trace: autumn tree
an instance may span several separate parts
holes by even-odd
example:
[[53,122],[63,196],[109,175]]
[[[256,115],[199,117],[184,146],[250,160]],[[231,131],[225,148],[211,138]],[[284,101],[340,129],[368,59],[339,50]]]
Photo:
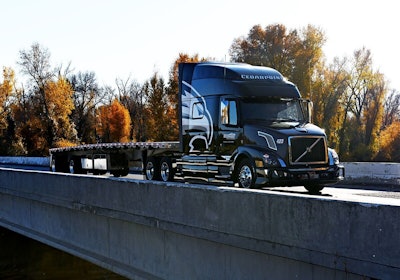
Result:
[[13,154],[24,154],[20,139],[16,133],[15,123],[13,118],[12,111],[13,105],[16,99],[19,92],[16,88],[15,83],[15,73],[11,68],[5,67],[3,69],[3,78],[1,83],[0,81],[0,153],[4,155]]
[[27,121],[22,123],[21,132],[28,147],[28,153],[42,155],[47,153],[48,148],[53,147],[57,141],[64,140],[75,142],[76,140],[73,123],[69,121],[68,117],[73,107],[72,99],[72,90],[70,85],[65,76],[61,74],[61,67],[51,70],[50,59],[50,52],[35,42],[28,51],[24,50],[20,51],[20,58],[18,62],[22,69],[22,72],[30,78],[29,83],[23,98],[25,115],[22,119]]
[[146,140],[157,141],[162,141],[177,140],[176,135],[171,134],[173,130],[176,129],[176,125],[173,121],[175,117],[175,112],[172,108],[171,104],[168,102],[168,98],[164,81],[157,73],[154,73],[153,77],[143,85],[143,92],[146,98]]
[[130,129],[131,121],[128,110],[116,99],[109,105],[103,105],[99,107],[98,112],[98,133],[101,138],[103,142],[128,142],[129,140]]
[[73,90],[73,95],[74,109],[71,115],[71,120],[75,124],[79,140],[83,143],[96,143],[96,108],[100,103],[103,100],[104,92],[98,85],[95,74],[94,72],[79,72],[71,77],[69,80]]
[[346,82],[346,86],[343,98],[343,105],[346,113],[341,121],[341,127],[339,132],[340,150],[346,160],[370,160],[378,150],[378,146],[377,139],[382,120],[384,100],[387,91],[383,77],[379,72],[373,71],[371,54],[368,49],[362,48],[354,52],[352,59],[349,59],[348,69],[349,77]]
[[229,50],[232,61],[248,63],[254,65],[259,65],[271,67],[279,71],[290,80],[296,84],[301,92],[305,95],[310,95],[310,90],[311,80],[315,69],[322,60],[323,56],[322,47],[326,40],[323,32],[317,28],[310,25],[303,29],[299,30],[288,30],[283,24],[276,24],[274,25],[268,25],[264,30],[260,25],[256,25],[251,29],[246,37],[240,37],[235,39]]
[[379,161],[383,161],[400,162],[400,120],[398,120],[393,122],[382,130],[380,134],[380,149],[375,159]]
[[338,149],[340,140],[338,132],[339,132],[341,125],[341,121],[345,113],[344,109],[341,103],[346,87],[346,83],[349,77],[346,68],[346,59],[342,59],[335,58],[332,64],[328,66],[324,64],[320,64],[318,68],[316,68],[314,80],[311,86],[312,94],[313,92],[312,99],[314,106],[314,110],[313,122],[324,128],[330,145],[333,148]]
[[125,80],[117,79],[116,82],[118,93],[118,98],[121,104],[129,111],[130,117],[132,121],[130,132],[130,138],[139,141],[143,141],[145,138],[145,124],[146,118],[145,111],[145,97],[141,85],[135,81],[129,78]]
[[388,92],[388,93],[385,99],[384,110],[384,114],[382,126],[383,129],[389,126],[394,122],[400,120],[400,92],[397,91],[393,89]]
[[57,141],[70,141],[76,143],[76,139],[77,140],[75,127],[73,123],[71,123],[70,116],[74,107],[73,98],[72,100],[73,92],[72,87],[68,81],[63,77],[58,77],[57,81],[49,81],[45,86],[45,99],[48,109],[47,114],[48,114],[47,118],[51,120],[52,127],[55,143],[55,145]]
[[191,56],[185,53],[179,53],[178,57],[174,62],[170,70],[169,74],[169,78],[168,85],[166,89],[166,94],[167,92],[168,99],[170,106],[170,110],[172,115],[171,118],[171,139],[179,139],[179,110],[178,106],[179,100],[179,85],[178,87],[179,79],[179,63],[191,63],[204,62],[208,60],[214,60],[211,58],[203,58],[205,57],[200,58],[197,54]]

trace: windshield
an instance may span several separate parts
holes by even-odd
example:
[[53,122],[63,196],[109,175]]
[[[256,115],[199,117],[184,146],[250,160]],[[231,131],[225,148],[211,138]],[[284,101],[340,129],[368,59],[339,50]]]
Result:
[[247,98],[242,100],[242,115],[244,120],[247,121],[255,120],[258,121],[267,121],[272,123],[289,122],[295,122],[302,123],[306,122],[306,117],[302,110],[301,100],[297,99],[279,98]]

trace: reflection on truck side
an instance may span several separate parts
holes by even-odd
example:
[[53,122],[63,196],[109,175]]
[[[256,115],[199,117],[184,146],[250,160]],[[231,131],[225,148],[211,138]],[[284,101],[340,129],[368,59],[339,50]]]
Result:
[[205,100],[199,92],[195,88],[185,81],[182,81],[182,84],[188,88],[183,90],[182,101],[182,124],[185,134],[189,134],[191,138],[189,143],[190,151],[191,152],[204,148],[208,151],[213,137],[213,121]]

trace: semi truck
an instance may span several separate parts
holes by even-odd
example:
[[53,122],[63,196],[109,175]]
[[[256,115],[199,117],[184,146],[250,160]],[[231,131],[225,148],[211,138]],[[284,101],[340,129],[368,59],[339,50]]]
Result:
[[52,171],[60,172],[101,174],[109,172],[115,176],[124,176],[128,174],[131,166],[139,166],[147,180],[168,181],[178,180],[190,183],[201,183],[234,186],[244,188],[260,188],[266,186],[304,186],[310,193],[317,193],[325,187],[336,183],[344,178],[344,169],[335,150],[328,147],[327,138],[323,129],[311,123],[312,115],[312,101],[302,98],[297,87],[276,70],[272,68],[239,63],[201,62],[203,63],[180,63],[179,69],[179,141],[162,142],[100,143],[50,149],[50,167]]

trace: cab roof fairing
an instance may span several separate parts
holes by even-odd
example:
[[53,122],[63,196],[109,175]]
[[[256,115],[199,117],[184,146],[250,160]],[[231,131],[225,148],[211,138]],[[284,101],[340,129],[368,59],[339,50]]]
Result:
[[225,94],[231,94],[237,96],[274,96],[294,98],[300,98],[301,96],[296,86],[292,83],[286,80],[281,73],[274,69],[268,67],[254,66],[248,64],[228,63],[198,63],[195,67],[192,77],[192,86],[194,87],[205,96]]

